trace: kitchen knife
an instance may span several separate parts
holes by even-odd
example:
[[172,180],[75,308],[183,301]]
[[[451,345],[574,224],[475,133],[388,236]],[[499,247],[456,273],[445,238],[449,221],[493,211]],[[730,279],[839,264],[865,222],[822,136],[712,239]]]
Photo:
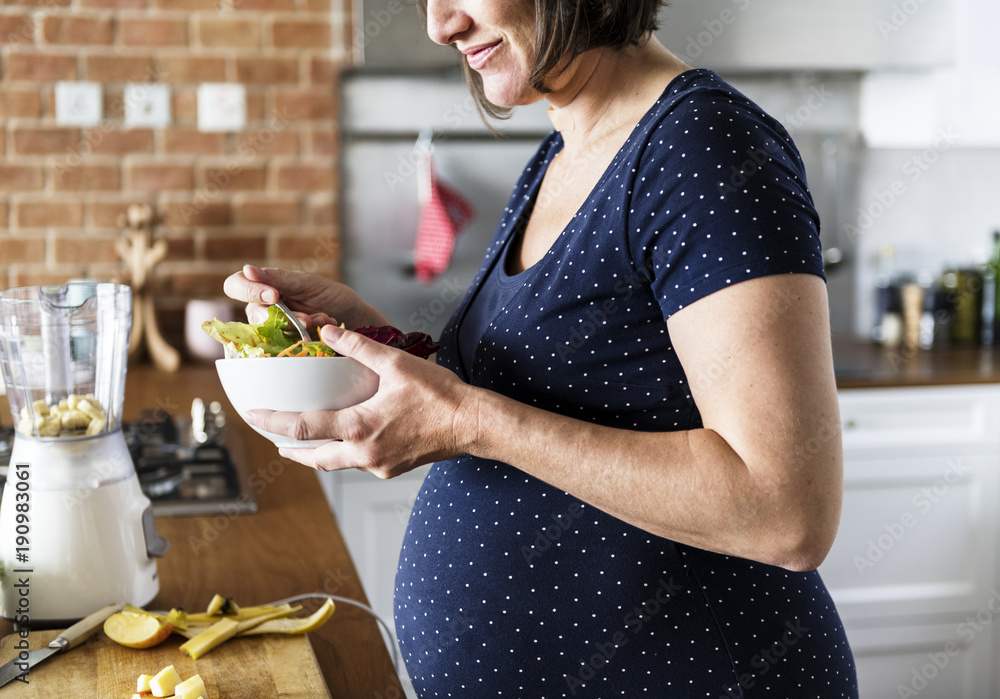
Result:
[[40,649],[19,652],[18,657],[0,667],[0,687],[4,686],[25,673],[42,661],[54,654],[70,650],[76,647],[88,639],[102,627],[106,619],[123,608],[123,604],[118,603],[109,605],[77,622],[63,632],[49,643],[47,647]]

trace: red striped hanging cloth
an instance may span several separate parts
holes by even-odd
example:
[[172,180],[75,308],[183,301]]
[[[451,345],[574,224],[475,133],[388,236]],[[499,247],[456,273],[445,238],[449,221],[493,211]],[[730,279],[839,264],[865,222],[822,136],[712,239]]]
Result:
[[467,199],[439,179],[434,169],[432,148],[428,148],[422,156],[421,208],[414,252],[416,276],[421,283],[430,284],[449,267],[457,237],[472,219],[474,211]]

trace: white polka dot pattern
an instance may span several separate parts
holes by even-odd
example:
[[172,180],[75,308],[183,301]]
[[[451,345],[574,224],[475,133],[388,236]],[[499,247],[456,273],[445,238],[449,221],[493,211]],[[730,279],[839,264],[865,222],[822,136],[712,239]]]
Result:
[[[699,550],[644,533],[506,465],[466,456],[433,465],[414,506],[400,557],[396,583],[396,626],[407,668],[420,697],[787,697],[856,698],[854,661],[835,608],[818,573],[800,574]],[[523,212],[532,202],[550,158],[562,145],[557,133],[547,140],[521,178],[471,291],[443,335],[439,361],[472,382],[545,409],[604,424],[639,430],[682,430],[702,424],[666,330],[666,317],[711,292],[756,276],[794,272],[822,275],[816,219],[798,156],[782,128],[713,73],[696,69],[677,78],[636,128],[584,206],[541,261],[512,280],[517,283],[476,310],[476,289],[487,279]],[[457,343],[464,322],[478,313],[472,356],[463,362]]]

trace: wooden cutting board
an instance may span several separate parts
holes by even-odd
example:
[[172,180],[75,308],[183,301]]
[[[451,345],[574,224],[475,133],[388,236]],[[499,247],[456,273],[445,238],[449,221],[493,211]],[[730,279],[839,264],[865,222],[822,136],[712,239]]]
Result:
[[[27,684],[16,680],[0,689],[0,696],[51,699],[58,697],[92,697],[102,699],[131,699],[139,674],[154,674],[168,665],[174,665],[183,680],[199,672],[209,692],[209,699],[257,699],[275,697],[294,699],[318,699],[330,696],[308,637],[271,634],[230,640],[195,661],[183,654],[178,647],[185,640],[176,634],[152,649],[132,649],[117,645],[100,632],[88,642],[66,653],[53,655],[29,671]],[[0,640],[0,665],[15,657],[16,634],[11,634]],[[45,647],[60,631],[34,631],[28,636],[31,649]]]

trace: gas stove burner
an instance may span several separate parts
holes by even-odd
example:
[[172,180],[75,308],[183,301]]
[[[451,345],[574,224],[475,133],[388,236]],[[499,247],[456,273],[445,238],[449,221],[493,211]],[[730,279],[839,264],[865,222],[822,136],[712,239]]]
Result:
[[146,495],[151,498],[159,498],[176,492],[185,475],[182,468],[176,465],[165,465],[154,469],[144,469],[138,476],[141,488]]
[[142,411],[137,421],[125,423],[122,427],[123,434],[133,460],[141,458],[146,450],[161,445],[165,448],[177,447],[181,445],[180,432],[176,420],[165,413],[154,411]]
[[[225,442],[229,432],[222,430],[209,430],[211,438],[207,440],[204,425],[192,426],[190,422],[173,418],[161,411],[143,411],[138,421],[124,424],[123,431],[142,490],[150,498],[155,514],[189,514],[219,512],[256,512],[256,503],[252,493],[244,489],[242,479],[231,449]],[[196,400],[194,408],[203,404]]]

